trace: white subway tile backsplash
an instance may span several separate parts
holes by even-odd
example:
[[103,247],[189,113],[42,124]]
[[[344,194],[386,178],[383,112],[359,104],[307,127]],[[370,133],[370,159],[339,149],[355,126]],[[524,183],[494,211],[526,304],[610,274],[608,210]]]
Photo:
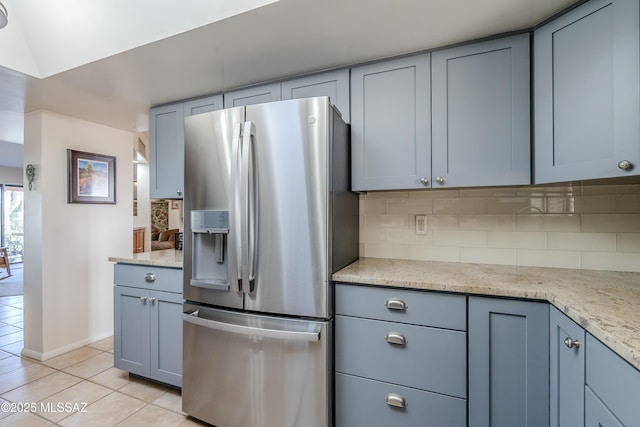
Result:
[[[608,180],[535,186],[371,192],[360,196],[360,256],[424,260],[570,268],[583,268],[634,271],[640,270],[640,177],[610,185]],[[427,214],[427,235],[415,235],[415,214]]]
[[426,246],[410,246],[410,259],[413,260],[429,261],[448,262],[460,262],[460,248],[456,247]]
[[547,232],[488,232],[488,246],[492,248],[497,248],[546,249],[547,247]]
[[616,195],[602,195],[600,196],[585,196],[575,197],[575,211],[584,214],[588,214],[592,213],[597,214],[605,214],[607,213],[612,214],[616,212]]
[[616,233],[571,233],[557,232],[548,234],[548,248],[552,250],[566,250],[589,251],[599,251],[616,252]]
[[460,262],[469,263],[495,264],[504,265],[515,265],[517,261],[517,254],[516,249],[490,248],[460,248]]
[[433,204],[432,199],[392,199],[387,202],[386,211],[390,214],[431,214],[433,211]]
[[429,231],[438,230],[455,230],[459,229],[459,217],[456,215],[429,215],[427,219],[427,227]]
[[496,231],[515,231],[516,227],[516,219],[515,215],[460,215],[459,220],[459,226],[460,230]]
[[404,229],[408,228],[409,216],[407,215],[396,214],[396,215],[365,214],[364,221],[365,219],[365,228],[381,228],[390,229],[388,228]]
[[433,204],[433,214],[482,214],[487,213],[487,199],[481,198],[468,198],[460,199],[462,198],[455,199],[448,198],[444,199],[434,199]]
[[380,244],[365,244],[364,253],[365,257],[381,258],[400,259],[409,259],[410,249],[410,245],[402,245]]
[[537,231],[580,232],[580,221],[581,219],[579,215],[544,215],[535,214],[531,215],[518,215],[516,218],[516,231]]
[[617,251],[622,252],[640,252],[640,233],[617,233]]
[[615,213],[636,213],[640,212],[640,194],[626,194],[615,196]]
[[521,249],[517,249],[517,265],[524,266],[537,266],[561,268],[568,268],[579,269],[581,260],[580,257],[581,253],[578,251],[561,251],[543,250]]
[[582,252],[582,268],[586,269],[601,270],[614,270],[625,271],[640,272],[640,253],[632,253],[618,252],[614,253],[610,252]]
[[440,246],[474,247],[487,247],[487,232],[481,231],[471,231],[449,230],[436,230],[434,233],[434,244]]
[[635,233],[640,232],[640,213],[636,214],[586,214],[582,216],[582,232],[609,232],[613,233],[622,232],[631,232]]

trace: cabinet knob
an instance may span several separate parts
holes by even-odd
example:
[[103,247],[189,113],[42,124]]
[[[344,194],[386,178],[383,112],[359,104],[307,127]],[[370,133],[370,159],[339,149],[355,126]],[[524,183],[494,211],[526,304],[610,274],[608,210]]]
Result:
[[429,184],[429,179],[425,177],[421,177],[423,178],[420,178],[420,183],[426,186],[430,185]]
[[151,304],[154,304],[155,300],[155,297],[149,297],[148,300]]
[[402,346],[406,345],[408,341],[404,335],[394,332],[389,332],[385,337],[385,339],[388,343]]
[[390,406],[392,406],[400,408],[406,408],[408,405],[406,399],[400,395],[393,393],[389,393],[385,398],[385,402]]
[[151,273],[147,273],[144,278],[146,282],[153,282],[157,279],[156,278],[155,274]]
[[437,176],[436,178],[436,182],[439,184],[443,184],[444,182],[444,178],[441,176]]
[[407,309],[408,307],[406,303],[399,299],[393,298],[388,300],[384,303],[385,307],[391,310],[396,310],[403,311]]
[[618,163],[618,167],[622,170],[628,170],[632,169],[633,166],[631,162],[627,160],[623,160]]
[[569,348],[574,348],[578,349],[579,348],[581,344],[579,340],[574,340],[571,338],[570,337],[566,337],[564,341],[565,345]]
[[176,190],[176,192],[178,196],[182,196],[182,190],[178,190],[180,189]]
[[146,304],[147,300],[147,297],[143,296],[139,298],[141,299],[139,300],[141,300],[143,304]]

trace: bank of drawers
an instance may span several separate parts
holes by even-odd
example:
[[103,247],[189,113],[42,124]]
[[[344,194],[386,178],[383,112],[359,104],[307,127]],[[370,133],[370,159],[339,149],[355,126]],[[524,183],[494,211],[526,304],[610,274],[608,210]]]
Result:
[[335,358],[336,380],[336,427],[381,426],[399,426],[432,425],[466,426],[467,367],[466,296],[386,288],[336,284]]

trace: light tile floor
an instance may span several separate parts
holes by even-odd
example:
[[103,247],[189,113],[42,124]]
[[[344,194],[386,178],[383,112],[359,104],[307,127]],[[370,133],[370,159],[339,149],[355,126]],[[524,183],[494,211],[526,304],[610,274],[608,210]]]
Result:
[[177,390],[130,375],[126,372],[113,367],[113,341],[112,337],[88,345],[42,362],[20,356],[23,346],[23,296],[0,297],[0,427],[78,426],[201,426],[205,424],[184,415],[181,411],[181,394]]

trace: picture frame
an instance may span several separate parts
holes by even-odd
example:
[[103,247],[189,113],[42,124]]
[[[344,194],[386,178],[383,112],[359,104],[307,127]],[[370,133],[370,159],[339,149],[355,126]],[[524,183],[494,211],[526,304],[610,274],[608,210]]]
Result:
[[180,208],[180,201],[176,200],[172,200],[171,203],[171,208],[172,210],[176,210]]
[[111,156],[67,149],[68,176],[67,179],[68,183],[67,200],[68,203],[110,204],[116,204],[115,178],[116,174],[116,158]]

